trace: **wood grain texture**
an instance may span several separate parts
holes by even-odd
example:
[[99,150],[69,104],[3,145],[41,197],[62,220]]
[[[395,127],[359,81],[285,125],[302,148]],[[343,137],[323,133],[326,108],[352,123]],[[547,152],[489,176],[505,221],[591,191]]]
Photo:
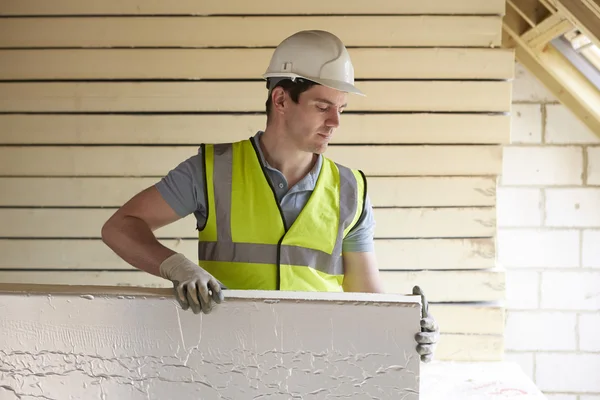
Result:
[[[375,249],[380,270],[412,270],[427,269],[431,270],[472,269],[487,269],[495,267],[495,244],[493,238],[477,239],[458,239],[431,239],[375,240]],[[99,239],[47,239],[0,239],[0,269],[24,269],[123,270],[134,268],[119,257]],[[197,240],[191,239],[177,240],[160,239],[162,244],[185,255],[192,260],[197,260]]]
[[501,46],[502,16],[404,15],[398,16],[256,16],[241,17],[235,16],[154,17],[150,16],[130,17],[115,17],[17,18],[4,20],[0,28],[0,47],[6,48],[111,47],[274,47],[291,34],[304,29],[319,29],[334,32],[347,47],[428,46],[459,46],[480,47]]
[[[177,114],[171,115],[63,115],[0,114],[0,144],[185,144],[196,145],[202,142],[211,143],[242,140],[254,135],[257,131],[265,129],[266,117],[262,112],[255,115],[237,114],[224,115],[216,113],[200,115]],[[346,113],[341,116],[341,126],[336,130],[331,144],[509,144],[511,115],[506,114],[418,113],[360,114]]]
[[505,272],[501,270],[482,270],[478,271],[380,271],[384,284],[384,291],[392,293],[412,293],[412,288],[416,285],[421,287],[428,299],[434,302],[471,302],[500,301],[505,299]]
[[375,217],[378,222],[374,232],[377,238],[448,238],[453,237],[457,238],[468,237],[489,237],[494,235],[496,230],[496,214],[495,207],[473,207],[469,208],[395,208],[375,209]]
[[361,0],[345,0],[342,6],[335,2],[325,2],[318,0],[306,0],[300,3],[284,3],[273,0],[256,0],[252,2],[241,0],[229,0],[225,2],[218,0],[181,0],[171,3],[158,0],[104,0],[100,2],[83,2],[76,0],[55,0],[50,3],[44,0],[3,0],[0,4],[0,15],[158,15],[196,15],[227,14],[246,15],[325,14],[349,15],[358,14],[505,14],[505,5],[503,0],[459,0],[450,2],[446,0],[405,1],[393,2],[386,0],[372,0],[368,2]]
[[375,249],[380,270],[413,270],[426,269],[430,270],[471,269],[480,269],[493,268],[495,264],[496,249],[494,237],[473,239],[467,238],[433,239],[410,239],[388,240],[380,239],[375,241]]
[[[412,289],[415,284],[420,285],[431,302],[450,302],[495,301],[504,299],[504,274],[497,271],[425,271],[421,272],[389,271],[382,271],[382,275],[387,293],[406,294],[412,293]],[[0,270],[0,283],[31,283],[85,285],[134,286],[159,287],[167,288],[173,286],[170,281],[138,270],[134,271],[10,271]],[[451,285],[447,284],[450,280],[457,283]]]
[[[135,176],[158,177],[166,174],[184,160],[198,153],[198,146],[183,146],[79,147],[75,146],[55,147],[40,146],[14,147],[0,147],[0,176]],[[500,174],[502,164],[502,149],[500,145],[448,146],[391,146],[330,146],[325,154],[335,161],[349,167],[361,169],[366,175],[394,176],[403,175],[435,175],[442,176],[465,175],[475,176]]]
[[[374,237],[381,238],[436,238],[489,237],[495,234],[495,207],[475,208],[413,208],[375,209],[374,213],[377,223]],[[0,213],[0,237],[12,237],[99,238],[102,225],[114,213],[115,209],[91,209],[1,208]],[[172,224],[158,229],[156,235],[162,238],[197,238],[196,221],[192,214]]]
[[[274,49],[257,48],[253,49],[238,48],[234,49],[108,49],[0,50],[0,80],[58,79],[62,80],[113,79],[260,79],[269,63]],[[510,49],[467,48],[349,48],[355,72],[355,79],[512,79],[514,75],[514,51]]]
[[[79,207],[119,207],[140,191],[158,182],[160,178],[137,178],[133,177],[93,178],[84,177],[76,178],[50,177],[39,178],[33,177],[6,177],[0,179],[0,207],[38,207],[42,206]],[[494,206],[496,201],[496,179],[492,177],[367,177],[367,189],[373,206],[378,207]]]
[[[264,112],[267,93],[264,82],[204,81],[200,82],[51,82],[30,83],[12,82],[0,83],[0,112],[168,112]],[[425,81],[364,81],[355,83],[367,96],[349,96],[347,111],[356,112],[363,111],[478,112],[510,112],[511,81]]]

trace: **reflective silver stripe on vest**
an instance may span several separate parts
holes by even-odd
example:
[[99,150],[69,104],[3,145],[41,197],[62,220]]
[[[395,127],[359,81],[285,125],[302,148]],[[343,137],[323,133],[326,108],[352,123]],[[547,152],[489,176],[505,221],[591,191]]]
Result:
[[[278,245],[273,244],[233,243],[231,231],[232,183],[232,165],[233,153],[231,144],[219,144],[214,146],[214,170],[213,175],[217,230],[217,242],[198,242],[199,261],[208,260],[227,262],[277,264]],[[340,221],[333,253],[331,255],[321,251],[297,246],[282,245],[279,253],[281,264],[304,266],[315,268],[325,273],[333,275],[343,275],[342,248],[344,230],[353,220],[358,203],[357,194],[357,185],[354,175],[350,169],[336,164],[340,173]]]
[[[277,264],[277,245],[267,244],[243,243],[230,243],[224,244],[220,242],[199,242],[199,251],[203,256],[200,260],[207,260],[227,262],[253,263],[270,264]],[[327,265],[333,257],[328,254],[321,251],[295,246],[285,245],[281,245],[281,264],[310,266]]]
[[333,253],[331,257],[332,258],[327,270],[320,268],[321,264],[317,264],[317,269],[329,274],[338,275],[342,275],[344,271],[342,255],[343,233],[346,227],[352,223],[357,207],[358,202],[357,195],[357,185],[355,177],[350,169],[336,163],[340,174],[340,220],[336,242]]
[[233,146],[228,143],[214,145],[214,167],[213,172],[214,194],[217,228],[217,242],[232,243],[231,228],[231,218],[232,192]]

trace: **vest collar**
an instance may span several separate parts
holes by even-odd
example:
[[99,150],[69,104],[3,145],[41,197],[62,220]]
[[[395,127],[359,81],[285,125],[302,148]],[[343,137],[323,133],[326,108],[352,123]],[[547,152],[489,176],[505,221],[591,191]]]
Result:
[[[317,161],[311,171],[296,184],[293,191],[314,190],[322,167],[323,159],[322,155],[319,153]],[[255,144],[255,148],[257,149],[259,157],[259,162],[263,165],[268,169],[277,173],[282,174],[279,170],[269,165],[265,158],[260,145],[259,141],[260,137],[264,132],[259,130],[251,139]]]

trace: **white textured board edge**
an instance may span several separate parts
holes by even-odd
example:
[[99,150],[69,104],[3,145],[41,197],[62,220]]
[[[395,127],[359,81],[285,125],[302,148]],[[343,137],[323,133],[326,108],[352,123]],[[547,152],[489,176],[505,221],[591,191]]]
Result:
[[[239,300],[280,301],[315,301],[338,302],[371,302],[381,304],[388,303],[400,306],[406,306],[410,307],[421,306],[421,296],[383,293],[360,293],[326,292],[284,291],[254,290],[226,290],[223,295],[226,301],[234,299]],[[86,296],[92,293],[97,296],[105,298],[119,298],[124,295],[143,298],[153,297],[163,299],[167,297],[171,297],[173,293],[171,289],[161,288],[127,287],[84,285],[18,284],[8,284],[0,282],[0,294],[51,295],[79,295]]]
[[[382,304],[376,301],[306,301],[307,294],[287,294],[288,302],[266,297],[262,293],[244,294],[239,298],[233,297],[219,305],[208,315],[195,315],[190,310],[182,311],[173,299],[154,297],[1,294],[0,307],[14,311],[0,316],[0,339],[3,354],[2,363],[9,366],[9,372],[0,369],[0,380],[4,389],[11,388],[19,397],[74,398],[126,398],[132,400],[152,398],[192,398],[213,399],[267,396],[296,396],[326,399],[331,395],[388,399],[418,399],[420,366],[414,335],[419,329],[420,307],[415,301]],[[17,375],[10,372],[17,367],[23,371]],[[98,376],[104,377],[98,385]]]

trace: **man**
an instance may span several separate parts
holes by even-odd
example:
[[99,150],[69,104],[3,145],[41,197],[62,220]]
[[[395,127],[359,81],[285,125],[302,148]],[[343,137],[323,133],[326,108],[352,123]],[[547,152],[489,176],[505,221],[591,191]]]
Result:
[[[203,144],[197,154],[182,162],[155,185],[134,196],[107,221],[102,230],[103,241],[126,261],[137,268],[172,281],[176,297],[182,308],[206,313],[223,300],[222,286],[231,289],[318,291],[383,292],[373,246],[374,218],[363,173],[340,165],[323,156],[334,131],[340,125],[340,115],[346,106],[347,93],[363,95],[354,85],[354,70],[347,50],[337,36],[323,31],[301,31],[287,38],[276,48],[265,75],[268,91],[266,129],[249,139],[233,143]],[[192,213],[196,216],[198,231],[198,263],[158,243],[152,231]],[[430,361],[439,332],[435,320],[428,314],[426,299],[422,295],[424,312],[422,323],[423,332],[417,334],[418,350],[424,361]],[[413,294],[423,294],[416,286]]]

